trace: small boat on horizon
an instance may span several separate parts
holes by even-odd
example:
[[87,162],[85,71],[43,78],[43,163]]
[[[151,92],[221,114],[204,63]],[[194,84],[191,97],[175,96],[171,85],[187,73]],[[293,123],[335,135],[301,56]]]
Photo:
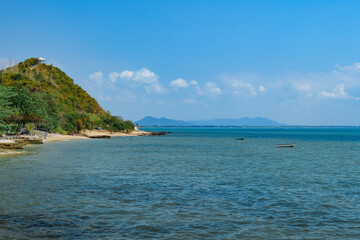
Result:
[[277,144],[276,147],[293,147],[296,145],[294,144]]

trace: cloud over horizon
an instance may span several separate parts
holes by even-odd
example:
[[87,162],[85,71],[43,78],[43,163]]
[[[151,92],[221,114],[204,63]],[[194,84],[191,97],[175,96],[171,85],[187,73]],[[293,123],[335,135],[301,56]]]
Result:
[[322,98],[330,98],[347,99],[353,99],[357,101],[359,101],[360,99],[359,97],[350,96],[345,90],[345,88],[344,84],[340,84],[336,86],[335,86],[331,92],[326,91],[322,91],[319,93],[319,97]]
[[99,84],[104,84],[105,81],[108,81],[112,88],[117,88],[117,85],[125,85],[131,88],[135,88],[140,86],[143,87],[146,93],[149,94],[155,93],[156,94],[163,94],[168,92],[168,90],[162,86],[159,82],[159,77],[155,73],[150,70],[146,68],[141,68],[140,70],[134,71],[125,70],[120,72],[112,72],[108,74],[108,79],[105,79],[103,72],[101,71],[96,72],[89,74],[89,79]]
[[174,88],[175,89],[183,88],[187,88],[189,85],[187,81],[181,78],[179,78],[170,82],[170,86]]
[[341,66],[337,64],[334,66],[337,68],[341,71],[351,73],[351,72],[360,73],[360,63],[358,62],[355,63],[351,65],[345,66]]
[[146,68],[141,68],[140,70],[134,71],[125,70],[121,72],[113,72],[109,74],[109,77],[112,82],[116,82],[117,80],[118,79],[127,81],[131,82],[148,84],[157,83],[158,83],[159,78],[155,73],[150,70]]
[[[360,101],[360,64],[356,63],[348,66],[342,66],[336,65],[334,69],[328,72],[287,72],[273,76],[265,76],[253,74],[221,74],[208,81],[199,82],[195,80],[188,80],[179,77],[174,80],[169,80],[163,79],[161,84],[159,75],[147,68],[142,68],[136,71],[126,70],[118,72],[111,72],[107,76],[101,71],[99,71],[89,74],[89,79],[97,86],[103,86],[95,90],[99,92],[99,99],[103,101],[119,101],[129,103],[133,103],[140,101],[155,105],[164,108],[174,106],[174,104],[182,104],[192,108],[201,108],[212,109],[212,106],[230,99],[235,102],[242,98],[240,105],[246,103],[250,105],[264,103],[272,109],[281,109],[291,105],[302,106],[305,102],[308,108],[315,108],[328,101],[339,101],[356,102]],[[118,92],[113,97],[104,97],[106,92]],[[168,89],[163,86],[169,86]]]
[[[300,73],[298,72],[290,73],[268,80],[265,76],[251,74],[241,75],[221,74],[216,81],[208,81],[200,85],[196,80],[187,81],[183,78],[178,78],[169,82],[168,85],[175,91],[181,89],[185,90],[190,87],[199,96],[208,96],[213,98],[223,94],[227,95],[230,93],[237,97],[255,97],[266,92],[270,93],[275,97],[280,94],[284,97],[288,96],[299,98],[302,96],[310,98],[316,95],[318,100],[323,100],[327,98],[348,99],[358,100],[359,97],[348,94],[345,90],[346,86],[353,88],[360,88],[360,63],[355,63],[348,66],[342,66],[336,65],[333,71],[321,73]],[[89,74],[89,79],[98,84],[103,84],[107,80],[114,88],[118,85],[131,88],[143,87],[146,94],[160,94],[169,93],[169,90],[164,87],[160,82],[157,74],[147,68],[142,68],[136,71],[124,70],[120,72],[112,72],[108,74],[108,79],[106,79],[102,71],[100,71]],[[189,99],[195,99],[191,95],[191,91],[188,91]]]

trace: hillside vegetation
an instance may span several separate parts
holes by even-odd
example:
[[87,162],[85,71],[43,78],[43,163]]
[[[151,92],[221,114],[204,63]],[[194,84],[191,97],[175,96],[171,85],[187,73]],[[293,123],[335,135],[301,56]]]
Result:
[[130,131],[134,129],[134,124],[130,121],[124,121],[121,117],[113,116],[108,112],[104,111],[95,99],[79,86],[75,84],[73,80],[57,67],[41,63],[39,59],[35,58],[31,58],[12,67],[7,68],[0,71],[0,131],[7,131],[16,132],[24,126],[32,126],[52,132],[67,133],[74,133],[79,132],[84,129],[102,128],[112,131]]

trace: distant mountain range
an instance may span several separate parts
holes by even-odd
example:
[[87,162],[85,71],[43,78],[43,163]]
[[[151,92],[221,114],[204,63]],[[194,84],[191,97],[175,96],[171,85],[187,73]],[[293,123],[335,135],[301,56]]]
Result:
[[225,118],[221,119],[205,120],[196,120],[188,121],[176,120],[164,118],[159,118],[148,116],[140,120],[133,122],[143,126],[177,126],[181,127],[190,126],[284,126],[287,124],[281,124],[275,121],[265,118],[258,117],[256,118],[250,118],[246,117],[237,119],[229,119]]

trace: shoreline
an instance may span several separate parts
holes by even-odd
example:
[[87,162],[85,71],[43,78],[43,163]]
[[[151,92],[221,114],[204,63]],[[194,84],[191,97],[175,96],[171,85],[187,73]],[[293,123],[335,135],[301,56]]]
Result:
[[67,135],[55,134],[51,134],[46,138],[45,142],[64,141],[77,140],[81,140],[90,139],[96,137],[121,137],[140,136],[148,136],[152,133],[140,130],[135,130],[129,133],[119,132],[112,132],[104,130],[86,130],[77,135]]
[[0,157],[5,156],[10,156],[24,154],[24,152],[20,152],[19,150],[19,152],[15,151],[7,151],[3,149],[1,149],[0,153]]
[[[44,138],[44,143],[49,142],[65,141],[78,140],[83,140],[95,138],[101,138],[122,137],[143,136],[147,136],[151,135],[151,132],[144,131],[140,130],[135,130],[129,133],[119,132],[112,132],[105,130],[86,130],[77,135],[63,135],[55,133],[56,134],[49,134],[45,140]],[[22,151],[17,151],[5,149],[0,148],[0,157],[24,154],[24,152]],[[7,140],[2,140],[5,141],[9,141]],[[11,139],[10,142],[12,142]]]

